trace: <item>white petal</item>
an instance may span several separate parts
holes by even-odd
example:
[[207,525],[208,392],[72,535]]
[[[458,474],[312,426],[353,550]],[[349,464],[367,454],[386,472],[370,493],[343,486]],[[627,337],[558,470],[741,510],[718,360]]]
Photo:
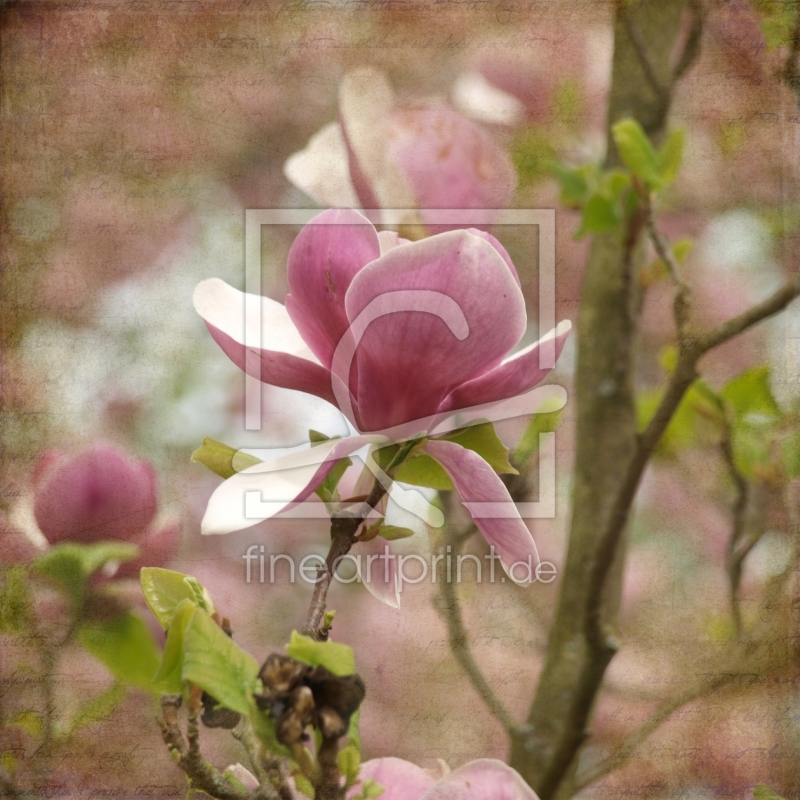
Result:
[[359,204],[350,176],[347,148],[339,123],[333,121],[313,135],[304,149],[291,155],[284,164],[284,174],[291,183],[303,191],[321,206],[357,208]]
[[239,343],[251,345],[260,339],[259,348],[293,355],[320,364],[308,347],[290,318],[284,305],[267,297],[246,294],[232,287],[220,279],[213,278],[197,284],[193,297],[194,306],[198,314],[206,321]]
[[464,114],[481,122],[514,126],[521,122],[525,113],[524,105],[516,98],[488,82],[484,75],[479,72],[468,72],[460,74],[453,87],[453,105]]

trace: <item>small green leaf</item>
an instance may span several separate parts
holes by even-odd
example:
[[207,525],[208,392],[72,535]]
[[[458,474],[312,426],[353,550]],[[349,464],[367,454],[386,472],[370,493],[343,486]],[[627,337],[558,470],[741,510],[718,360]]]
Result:
[[534,454],[538,451],[540,442],[539,438],[540,434],[554,432],[558,427],[562,419],[561,411],[534,414],[525,430],[513,455],[513,461],[517,466],[521,466]]
[[775,420],[782,418],[782,412],[776,401],[769,385],[770,371],[768,366],[759,366],[747,370],[727,383],[723,388],[720,394],[725,401],[730,404],[737,419],[747,422],[758,422]]
[[313,444],[329,441],[331,437],[321,432],[317,431],[313,429],[309,429],[308,433],[309,441]]
[[579,238],[587,234],[600,234],[615,229],[621,222],[613,201],[598,193],[594,193],[589,199],[584,208],[581,224],[575,235]]
[[352,745],[348,745],[340,750],[337,756],[337,762],[339,770],[346,780],[346,786],[349,787],[356,781],[360,767],[360,754],[358,749]]
[[361,793],[355,796],[354,800],[374,800],[384,794],[385,788],[379,784],[374,779],[370,778],[361,783]]
[[398,481],[412,485],[430,488],[440,491],[454,490],[454,485],[445,471],[434,459],[424,453],[415,452],[393,472],[393,477]]
[[579,205],[583,203],[589,191],[589,184],[584,170],[579,168],[573,168],[555,162],[552,168],[561,188],[561,203],[568,206]]
[[58,583],[72,598],[76,605],[82,603],[86,588],[87,579],[110,562],[124,562],[137,558],[140,549],[134,544],[108,541],[91,544],[65,543],[54,546],[36,560],[33,565],[34,569]]
[[344,458],[336,463],[336,464],[319,487],[314,491],[324,503],[335,502],[339,499],[337,490],[338,484],[348,467],[352,465],[352,460],[348,458]]
[[794,433],[788,438],[781,442],[781,453],[784,469],[787,476],[792,481],[800,476],[800,431]]
[[383,525],[378,529],[377,534],[388,541],[400,540],[401,539],[408,538],[415,535],[415,532],[411,529],[403,527],[388,525]]
[[33,601],[29,589],[29,581],[27,569],[21,565],[5,565],[2,571],[2,588],[0,588],[0,632],[15,632],[24,630],[28,624]]
[[487,422],[468,427],[445,435],[440,438],[459,444],[466,449],[472,450],[480,456],[499,474],[519,474],[510,462],[508,456],[508,449],[499,438],[491,422]]
[[615,124],[612,128],[612,133],[622,161],[631,172],[651,188],[661,188],[661,178],[657,156],[652,144],[639,123],[632,119],[624,119]]
[[662,188],[672,184],[677,176],[682,160],[683,150],[684,134],[683,129],[676,129],[670,133],[666,141],[658,154],[658,167],[660,178]]
[[79,631],[78,638],[81,645],[91,654],[105,665],[120,682],[153,691],[152,680],[159,666],[159,653],[155,642],[146,624],[137,616],[131,613],[127,613],[112,620],[100,623],[84,624]]
[[42,713],[32,710],[24,710],[11,713],[7,715],[5,724],[9,726],[18,727],[30,736],[34,738],[41,738],[43,734],[43,726]]
[[764,783],[759,783],[753,790],[753,795],[756,800],[783,800],[783,798],[769,788]]
[[[249,467],[262,462],[258,458],[241,452],[237,449],[210,438],[204,438],[202,445],[192,453],[191,459],[192,463],[200,463],[216,474],[226,479]],[[237,462],[234,468],[234,456]]]
[[361,751],[360,722],[360,713],[361,709],[359,707],[351,716],[347,733],[348,739],[348,744],[355,747],[360,755]]
[[153,679],[153,683],[158,685],[160,693],[181,693],[183,689],[182,676],[182,667],[184,656],[184,638],[186,629],[194,612],[198,607],[194,601],[186,598],[181,601],[172,617],[167,633],[166,641],[159,669]]
[[151,611],[156,617],[164,630],[168,629],[177,608],[184,599],[189,599],[211,614],[216,610],[207,591],[194,577],[170,570],[159,568],[144,567],[140,573],[140,582],[145,599]]
[[686,260],[688,256],[694,248],[694,240],[687,238],[676,240],[671,246],[672,254],[677,262],[682,265]]
[[290,642],[286,649],[287,654],[296,660],[313,667],[323,666],[335,675],[340,677],[354,674],[356,670],[353,650],[347,645],[329,640],[317,642],[293,630]]
[[122,683],[115,683],[105,691],[91,698],[82,705],[78,714],[70,723],[67,736],[71,735],[79,729],[108,718],[126,697],[127,689]]
[[258,678],[259,666],[254,658],[235,644],[203,609],[196,608],[186,627],[183,638],[184,651],[182,679],[198,685],[216,699],[219,705],[244,715],[250,715],[252,694],[259,688]]
[[300,792],[304,795],[311,798],[315,798],[315,791],[312,784],[308,778],[299,772],[293,776],[294,778],[295,785]]

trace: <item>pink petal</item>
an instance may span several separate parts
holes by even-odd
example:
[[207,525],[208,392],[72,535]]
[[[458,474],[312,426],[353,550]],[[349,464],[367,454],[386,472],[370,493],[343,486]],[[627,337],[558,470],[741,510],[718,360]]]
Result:
[[89,450],[55,465],[37,489],[34,510],[37,524],[50,543],[65,541],[92,542],[108,539],[134,539],[144,531],[152,520],[157,508],[157,492],[156,479],[152,466],[146,462],[133,460],[114,448],[106,445],[97,445]]
[[[237,366],[265,383],[312,394],[335,404],[329,371],[318,363],[299,333],[283,305],[265,297],[260,298],[242,293],[218,279],[210,279],[202,282],[196,287],[193,298],[195,309],[204,320],[213,338],[225,353]],[[259,315],[259,304],[262,327],[260,333],[262,350],[245,346],[245,321],[257,322]],[[245,315],[246,303],[253,313]]]
[[559,357],[571,329],[571,321],[565,320],[540,340],[502,362],[499,366],[457,387],[446,399],[441,407],[440,411],[449,411],[506,399],[525,393],[534,387],[547,376],[551,369],[540,367],[540,347],[543,342],[550,339],[555,339],[555,358]]
[[[390,131],[390,146],[393,157],[415,196],[425,222],[424,209],[463,208],[501,209],[509,206],[516,188],[516,172],[508,156],[484,131],[443,103],[427,103],[393,110]],[[432,230],[441,230],[433,225]]]
[[464,765],[436,784],[424,794],[423,800],[538,800],[538,797],[515,770],[497,759],[479,759]]
[[302,337],[323,365],[329,368],[333,351],[349,326],[345,308],[345,296],[353,278],[366,264],[378,258],[381,250],[377,232],[365,217],[353,209],[330,209],[316,216],[296,237],[288,257],[287,276],[291,294],[286,297],[286,308]]
[[[487,240],[464,231],[453,231],[394,248],[367,266],[354,278],[346,297],[347,316],[354,324],[360,314],[375,298],[383,298],[391,307],[393,292],[420,290],[441,295],[441,302],[425,311],[404,311],[387,314],[369,324],[358,347],[358,404],[362,430],[378,430],[433,414],[452,388],[483,372],[508,353],[524,332],[526,322],[524,302],[521,291],[502,256]],[[454,305],[467,321],[467,337],[459,340],[445,322]]]
[[410,240],[400,237],[397,232],[387,230],[379,232],[378,235],[382,255],[400,245],[410,243]]
[[[360,782],[371,778],[386,789],[381,796],[381,800],[421,800],[426,791],[434,785],[434,779],[419,767],[412,763],[396,757],[385,757],[368,761],[362,764],[359,776]],[[348,800],[358,795],[362,790],[360,786],[356,785],[347,793]]]
[[[538,563],[538,553],[532,536],[516,511],[514,504],[505,486],[487,462],[474,452],[466,449],[455,443],[442,440],[428,440],[422,449],[441,464],[453,482],[464,505],[472,513],[476,524],[488,543],[494,547],[506,572],[517,582],[522,582],[526,578],[529,564],[532,572]],[[523,562],[524,567],[520,565],[512,574],[511,567],[518,562]],[[471,508],[471,503],[479,506]]]
[[360,579],[363,584],[373,596],[390,607],[400,608],[400,596],[398,590],[395,562],[395,558],[391,556],[391,548],[389,543],[379,535],[367,542],[356,542],[350,550],[356,557]]

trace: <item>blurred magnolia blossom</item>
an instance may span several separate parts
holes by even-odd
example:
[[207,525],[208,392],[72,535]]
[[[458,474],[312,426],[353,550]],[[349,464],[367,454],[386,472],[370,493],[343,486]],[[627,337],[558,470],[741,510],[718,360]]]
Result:
[[[480,759],[470,762],[451,772],[442,761],[438,770],[425,770],[408,761],[399,758],[387,757],[364,762],[358,775],[361,783],[371,780],[385,789],[380,796],[384,800],[538,800],[537,796],[516,771],[501,761],[492,759]],[[360,789],[357,785],[347,794],[348,800],[357,797]]]
[[339,121],[328,124],[312,137],[305,149],[294,154],[286,161],[284,171],[288,180],[322,206],[360,207],[367,209],[421,209],[419,215],[410,214],[407,223],[428,222],[425,209],[501,209],[509,206],[516,188],[516,172],[508,156],[484,131],[443,102],[435,100],[410,104],[397,103],[386,75],[376,69],[364,68],[348,73],[341,82],[339,94]]
[[177,547],[181,525],[178,520],[157,521],[158,487],[154,470],[150,462],[134,460],[110,445],[98,444],[72,457],[55,450],[46,451],[41,457],[34,473],[35,495],[33,511],[37,526],[50,545],[64,542],[91,543],[109,540],[120,540],[136,544],[141,550],[139,558],[121,565],[114,577],[137,577],[141,566],[161,566],[173,556]]
[[[553,366],[541,366],[542,346],[549,345],[555,363],[572,325],[566,320],[539,341],[509,357],[526,330],[525,304],[516,270],[503,246],[492,236],[476,229],[449,231],[412,243],[391,232],[378,233],[365,217],[353,210],[328,210],[318,215],[298,235],[289,253],[287,273],[290,290],[285,306],[266,297],[247,296],[217,279],[202,282],[195,291],[194,304],[216,342],[239,367],[265,383],[306,392],[337,406],[348,420],[353,436],[300,446],[288,454],[260,463],[233,460],[237,471],[212,494],[202,525],[203,534],[230,533],[292,509],[312,495],[339,461],[367,447],[377,449],[424,434],[417,451],[439,463],[467,505],[494,507],[492,515],[470,511],[487,541],[494,545],[507,573],[515,562],[537,558],[535,544],[495,470],[477,453],[453,441],[433,437],[485,419],[499,419],[532,413],[537,404],[531,393]],[[395,484],[385,487],[398,504],[424,517],[432,508],[432,524],[441,525],[440,513],[414,492],[406,492]],[[245,345],[245,329],[261,315],[261,349]],[[258,514],[248,510],[245,498],[249,492],[261,494]],[[542,394],[560,398],[564,391],[550,386]],[[386,542],[376,536],[371,547],[381,550]],[[381,470],[374,466],[374,476],[381,480]]]

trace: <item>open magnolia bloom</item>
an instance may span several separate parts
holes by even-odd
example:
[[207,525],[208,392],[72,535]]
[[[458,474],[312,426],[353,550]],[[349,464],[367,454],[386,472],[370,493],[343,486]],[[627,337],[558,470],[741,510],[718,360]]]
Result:
[[371,780],[383,787],[382,800],[538,800],[537,796],[516,771],[501,761],[492,759],[480,759],[470,762],[451,772],[445,767],[436,775],[400,758],[384,757],[365,762],[362,766],[359,775],[360,784],[353,787],[348,794],[348,799],[357,797],[364,783]]
[[[229,533],[295,507],[319,489],[339,461],[365,448],[381,449],[414,439],[404,452],[411,459],[430,459],[455,488],[506,568],[536,555],[533,540],[496,471],[512,471],[506,451],[488,425],[476,436],[479,420],[497,420],[532,413],[548,395],[563,404],[566,395],[561,387],[542,387],[534,399],[531,390],[546,376],[561,351],[571,326],[566,320],[540,341],[508,357],[526,330],[525,304],[516,271],[504,247],[491,235],[474,229],[450,231],[411,243],[390,232],[379,232],[355,210],[333,209],[321,213],[298,234],[289,254],[287,272],[290,291],[285,304],[244,294],[214,278],[197,285],[194,305],[222,350],[242,369],[265,383],[310,393],[339,407],[354,430],[351,436],[303,446],[283,457],[259,463],[243,458],[233,466],[239,471],[214,491],[201,528],[205,534]],[[417,493],[393,485],[390,496],[400,505],[424,517],[427,502]],[[261,328],[249,333],[260,338],[261,348],[246,347],[245,324],[257,322],[260,311]],[[455,430],[472,425],[473,436],[460,439]],[[551,364],[542,367],[544,344],[550,350]],[[378,466],[371,462],[377,479],[386,479]],[[433,524],[442,524],[440,513],[435,510]]]
[[294,154],[287,160],[284,169],[287,179],[322,206],[360,206],[366,209],[422,209],[418,215],[412,213],[406,221],[429,223],[425,209],[494,209],[508,207],[516,188],[516,172],[508,156],[484,131],[443,102],[434,100],[412,104],[398,104],[384,72],[369,68],[362,68],[346,74],[340,85],[339,121],[330,123],[313,136],[305,149]]

